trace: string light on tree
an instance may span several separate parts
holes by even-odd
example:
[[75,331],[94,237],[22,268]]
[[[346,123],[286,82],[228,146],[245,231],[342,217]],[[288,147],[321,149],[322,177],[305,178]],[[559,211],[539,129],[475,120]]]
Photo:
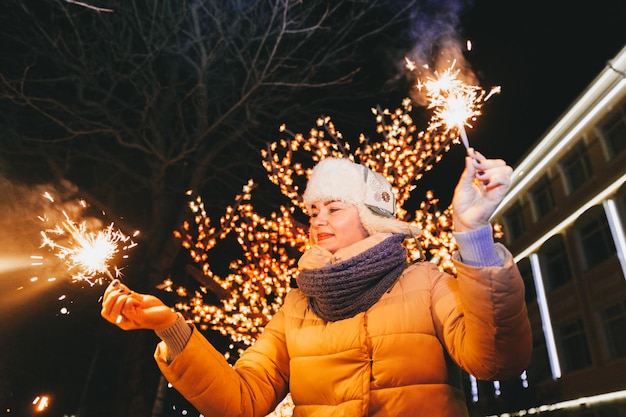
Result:
[[[199,267],[186,269],[201,284],[199,288],[191,291],[181,286],[175,288],[172,280],[165,281],[161,287],[167,291],[174,291],[182,298],[175,308],[182,311],[203,329],[211,328],[230,338],[235,343],[234,348],[239,349],[252,344],[267,322],[278,309],[290,288],[289,283],[295,276],[297,258],[308,245],[308,236],[304,226],[293,219],[293,209],[281,206],[278,213],[272,213],[269,218],[258,215],[250,202],[251,192],[256,186],[251,180],[243,189],[243,193],[237,197],[235,205],[227,207],[226,212],[220,219],[218,228],[212,226],[210,217],[206,213],[201,197],[194,198],[189,205],[194,215],[194,222],[184,222],[182,231],[174,231],[175,236],[182,239],[182,243]],[[231,261],[229,267],[232,272],[223,278],[213,272],[208,253],[218,242],[233,234],[242,251],[242,258]],[[219,299],[219,305],[205,304],[204,300],[210,292]]]

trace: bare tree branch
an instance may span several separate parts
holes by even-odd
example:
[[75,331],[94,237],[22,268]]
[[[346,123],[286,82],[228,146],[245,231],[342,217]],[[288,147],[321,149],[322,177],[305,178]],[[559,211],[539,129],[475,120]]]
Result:
[[94,10],[98,12],[113,12],[113,9],[110,9],[98,7],[82,2],[81,2],[74,0],[65,0],[66,2],[74,4]]

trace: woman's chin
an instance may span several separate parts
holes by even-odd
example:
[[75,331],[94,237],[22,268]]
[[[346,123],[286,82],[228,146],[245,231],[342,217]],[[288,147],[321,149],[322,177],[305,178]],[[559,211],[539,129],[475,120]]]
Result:
[[336,252],[338,248],[337,249],[336,245],[331,242],[331,239],[324,239],[326,240],[318,241],[317,245],[326,250],[332,253]]

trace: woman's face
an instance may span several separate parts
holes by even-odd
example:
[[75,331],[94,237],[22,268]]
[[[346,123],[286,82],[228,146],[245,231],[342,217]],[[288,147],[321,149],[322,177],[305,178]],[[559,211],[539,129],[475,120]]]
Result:
[[318,200],[312,204],[310,220],[310,232],[313,242],[333,253],[340,249],[348,246],[368,236],[368,234],[361,223],[357,207],[351,204],[339,201],[328,201]]

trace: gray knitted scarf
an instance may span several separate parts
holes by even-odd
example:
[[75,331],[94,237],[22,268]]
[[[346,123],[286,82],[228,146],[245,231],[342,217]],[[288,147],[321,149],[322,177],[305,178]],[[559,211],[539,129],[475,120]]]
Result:
[[311,309],[321,318],[327,322],[336,321],[348,318],[365,311],[378,301],[383,294],[391,287],[401,274],[407,265],[407,255],[406,250],[401,243],[406,236],[395,234],[375,246],[359,254],[344,261],[325,267],[301,271],[297,280],[298,287],[308,299]]

